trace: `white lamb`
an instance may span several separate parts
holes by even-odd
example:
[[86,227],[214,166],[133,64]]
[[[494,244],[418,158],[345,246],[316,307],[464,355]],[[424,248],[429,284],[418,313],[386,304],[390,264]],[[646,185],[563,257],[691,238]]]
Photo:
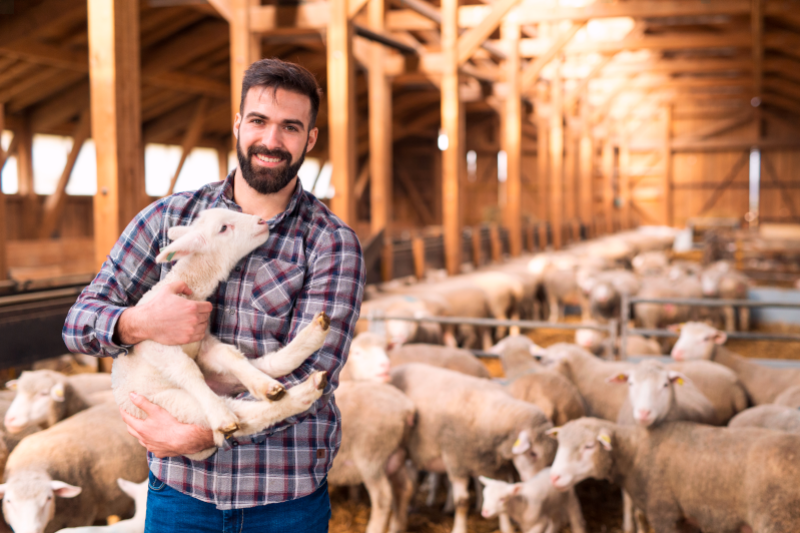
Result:
[[146,480],[140,483],[136,483],[120,478],[117,481],[120,488],[135,501],[135,513],[133,517],[129,519],[120,521],[110,525],[104,526],[89,526],[61,529],[56,533],[143,533],[145,528],[146,510],[146,506],[148,490],[148,481]]
[[[326,372],[315,372],[305,382],[286,391],[274,378],[283,376],[296,369],[311,354],[322,347],[331,321],[324,313],[318,313],[283,350],[250,361],[235,347],[223,343],[208,333],[202,341],[181,346],[166,346],[150,340],[139,343],[129,355],[115,358],[112,369],[112,385],[117,404],[134,417],[143,418],[147,415],[131,402],[129,392],[136,392],[168,411],[181,422],[205,426],[213,430],[216,446],[220,447],[226,437],[254,434],[279,421],[307,410],[321,395],[327,381]],[[240,260],[267,241],[269,230],[265,221],[256,217],[224,209],[208,209],[200,214],[191,225],[171,227],[167,234],[173,242],[162,250],[155,260],[159,263],[177,260],[170,272],[140,299],[138,306],[150,300],[169,283],[181,279],[192,291],[190,298],[197,301],[206,300]],[[206,384],[203,374],[238,380],[259,402],[218,397]],[[205,459],[216,451],[215,447],[187,456],[195,461]]]

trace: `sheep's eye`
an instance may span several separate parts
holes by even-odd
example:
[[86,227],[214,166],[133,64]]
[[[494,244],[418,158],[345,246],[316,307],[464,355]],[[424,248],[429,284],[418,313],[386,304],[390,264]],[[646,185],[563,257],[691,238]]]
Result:
[[50,392],[48,391],[40,391],[39,394],[39,396],[49,396],[50,394]]
[[663,384],[663,388],[667,388],[669,384],[668,382]]
[[220,230],[219,233],[223,233],[227,230],[228,226],[227,225],[223,225]]
[[595,447],[596,443],[592,442],[585,445],[584,448],[588,450],[588,449],[592,449]]
[[53,500],[52,499],[52,495],[48,495],[47,497],[47,501]]

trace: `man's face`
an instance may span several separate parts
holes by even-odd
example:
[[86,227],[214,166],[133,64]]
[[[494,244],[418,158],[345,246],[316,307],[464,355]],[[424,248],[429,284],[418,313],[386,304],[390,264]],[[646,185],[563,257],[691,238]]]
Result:
[[242,113],[236,115],[234,126],[234,134],[237,138],[237,155],[242,176],[253,189],[262,194],[272,194],[281,190],[291,182],[303,162],[306,151],[312,149],[316,141],[318,132],[316,128],[309,130],[311,115],[311,102],[307,96],[279,88],[252,87],[247,93]]

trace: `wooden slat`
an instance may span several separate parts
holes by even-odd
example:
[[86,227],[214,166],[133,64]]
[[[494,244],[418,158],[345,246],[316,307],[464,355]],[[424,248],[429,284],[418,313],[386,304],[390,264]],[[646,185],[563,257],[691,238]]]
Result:
[[[549,161],[549,122],[546,117],[537,115],[536,121],[537,131],[537,194],[538,218],[541,222],[549,220],[550,204],[550,200],[548,190],[549,181],[548,177]],[[541,96],[534,108],[539,108],[541,103],[543,103]],[[547,244],[541,244],[542,250]]]
[[511,52],[504,61],[505,81],[507,88],[502,119],[503,134],[502,145],[506,154],[507,168],[507,176],[505,186],[506,193],[505,224],[509,232],[510,253],[513,258],[522,254],[522,112],[520,68],[520,59],[517,46],[520,36],[520,28],[516,23],[508,21],[503,23],[501,30],[503,40]]
[[[7,262],[7,242],[6,203],[6,198],[0,186],[0,220],[3,224],[0,224],[0,281],[7,279],[8,275]],[[0,102],[0,134],[5,130],[5,106]],[[2,174],[2,170],[7,159],[8,155],[0,145],[0,174]]]
[[[522,87],[526,89],[530,87],[535,83],[544,67],[554,58],[585,24],[585,21],[576,21],[567,30],[560,34],[553,44],[543,54],[532,61],[526,66],[521,78]],[[519,42],[515,46],[519,49]]]
[[24,206],[22,216],[22,234],[26,239],[35,236],[39,218],[39,207],[34,188],[33,149],[33,133],[29,116],[24,116],[19,127],[15,133],[15,137],[19,139],[16,158],[17,159],[18,193],[23,199]]
[[4,45],[29,36],[40,30],[44,30],[49,26],[56,24],[63,18],[72,17],[75,10],[85,10],[85,0],[47,0],[27,9],[31,2],[16,2],[14,15],[2,17],[0,21],[0,47]]
[[632,227],[631,191],[630,168],[630,153],[627,140],[623,137],[619,147],[618,165],[619,187],[619,194],[621,201],[621,214],[620,212],[622,230],[626,230]]
[[[281,28],[324,30],[330,22],[330,14],[331,4],[327,1],[313,1],[305,3],[300,3],[294,6],[284,5],[260,5],[256,4],[251,7],[250,18],[250,31],[267,34]],[[351,18],[349,10],[348,6],[348,17]]]
[[594,142],[591,132],[591,126],[589,122],[589,111],[588,98],[583,98],[580,105],[581,119],[581,131],[579,143],[579,181],[580,185],[579,190],[580,205],[579,216],[580,220],[588,227],[592,227],[594,218]]
[[95,264],[99,268],[124,228],[145,203],[143,159],[141,136],[139,33],[139,2],[135,0],[88,0],[89,12],[88,22],[91,65],[90,79],[91,87],[91,121],[97,156],[97,192],[94,199]]
[[445,263],[448,274],[454,275],[460,272],[462,250],[461,189],[461,169],[464,159],[463,134],[464,130],[463,117],[464,113],[463,105],[460,101],[458,67],[459,63],[458,38],[459,34],[458,21],[458,0],[441,0],[441,39],[443,55],[443,63],[441,85],[441,130],[447,138],[447,147],[442,154],[442,205],[445,251]]
[[39,239],[46,239],[52,236],[61,219],[66,201],[66,188],[68,184],[81,149],[85,141],[89,138],[91,123],[88,107],[81,115],[73,135],[73,145],[54,192],[46,200],[44,206],[43,221],[39,229],[38,235]]
[[662,191],[664,202],[663,211],[663,220],[666,225],[670,226],[674,226],[674,194],[672,186],[673,180],[673,167],[674,169],[673,154],[671,148],[673,132],[674,112],[674,106],[670,103],[665,107],[664,126],[664,137],[663,156],[665,163],[665,167],[662,185]]
[[419,216],[421,224],[425,226],[434,224],[434,217],[414,182],[408,176],[405,169],[399,169],[396,175],[399,183],[402,187],[412,206]]
[[186,160],[191,152],[196,146],[202,134],[204,124],[206,117],[206,111],[208,107],[208,99],[204,97],[197,102],[194,115],[185,133],[182,145],[182,153],[175,172],[170,182],[167,195],[173,194],[179,176]]
[[229,22],[230,56],[230,70],[231,116],[235,117],[239,112],[242,95],[241,90],[244,74],[251,64],[260,57],[260,39],[250,32],[250,26],[251,8],[258,4],[253,0],[229,0],[231,15]]
[[229,0],[208,0],[208,3],[212,5],[216,10],[225,20],[230,21],[232,17],[232,13],[230,4]]
[[484,18],[479,25],[464,33],[458,40],[458,66],[462,65],[472,57],[478,49],[498,27],[502,19],[520,0],[498,0],[491,4],[491,10]]
[[229,29],[224,22],[217,20],[211,20],[197,25],[169,40],[161,43],[142,60],[142,70],[149,75],[154,75],[173,70],[222,47],[228,44],[228,33]]
[[674,140],[679,143],[688,143],[707,139],[735,129],[744,125],[752,121],[755,116],[751,110],[746,111],[731,118],[712,124],[708,127],[695,130],[689,135]]
[[563,84],[560,77],[560,67],[557,62],[553,83],[551,81],[551,106],[550,129],[549,158],[549,179],[551,190],[551,220],[553,236],[553,245],[555,249],[560,249],[562,245],[564,214],[564,186],[563,163],[564,140],[563,119]]
[[[69,87],[86,78],[85,74],[74,72],[65,72],[54,69],[45,69],[14,84],[7,93],[9,97],[7,100],[10,112],[18,113],[30,106],[40,101],[45,101],[49,98],[60,94]],[[6,98],[0,97],[0,101]]]
[[329,148],[330,159],[333,167],[331,181],[336,193],[331,201],[331,210],[347,224],[354,225],[356,220],[355,207],[354,180],[356,173],[356,121],[355,92],[355,69],[352,45],[354,29],[349,16],[347,0],[330,0],[330,18],[327,31],[327,74]]
[[605,226],[605,233],[611,233],[615,231],[614,182],[613,184],[614,166],[614,147],[607,139],[603,145],[602,149],[601,168],[603,179],[603,199]]
[[752,0],[751,22],[752,40],[753,68],[754,90],[754,96],[760,98],[762,93],[764,49],[764,8],[765,0]]
[[[370,192],[370,217],[371,231],[373,235],[386,228],[385,236],[390,234],[389,227],[392,217],[392,97],[391,82],[385,75],[384,68],[386,53],[383,46],[377,43],[371,43],[369,49],[369,69],[368,73],[369,95],[369,136],[370,154],[369,158]],[[367,16],[370,28],[377,32],[383,32],[385,28],[385,0],[369,0]]]

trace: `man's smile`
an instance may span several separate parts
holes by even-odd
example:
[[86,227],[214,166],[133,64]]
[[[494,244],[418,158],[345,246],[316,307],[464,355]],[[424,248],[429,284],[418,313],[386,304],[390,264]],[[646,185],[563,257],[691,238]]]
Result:
[[284,162],[283,157],[269,156],[262,154],[255,154],[255,158],[261,166],[269,167],[270,168],[277,167],[280,163]]

